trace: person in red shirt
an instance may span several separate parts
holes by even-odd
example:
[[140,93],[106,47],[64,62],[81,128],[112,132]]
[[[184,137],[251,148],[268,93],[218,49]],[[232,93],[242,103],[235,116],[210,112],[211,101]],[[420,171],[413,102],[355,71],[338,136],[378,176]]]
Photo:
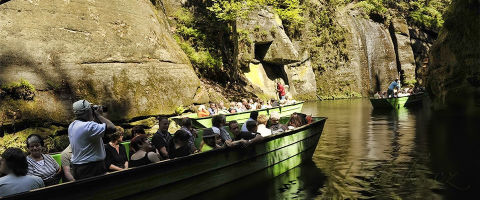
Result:
[[285,98],[286,93],[285,90],[284,86],[279,82],[277,84],[277,91],[279,94],[279,96],[280,100],[284,100]]

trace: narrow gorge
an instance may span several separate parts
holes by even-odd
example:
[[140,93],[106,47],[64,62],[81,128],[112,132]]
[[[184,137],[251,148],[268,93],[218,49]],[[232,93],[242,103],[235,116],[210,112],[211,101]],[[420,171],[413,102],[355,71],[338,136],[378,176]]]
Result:
[[[254,5],[252,0],[232,5],[232,11],[224,11],[228,2],[220,1],[182,0],[83,1],[77,0],[63,1],[59,0],[31,1],[10,0],[0,2],[0,132],[6,136],[0,140],[2,147],[11,144],[21,146],[26,135],[32,132],[39,132],[46,136],[61,136],[65,140],[65,127],[73,118],[71,103],[80,98],[109,107],[108,117],[129,128],[132,123],[143,124],[154,132],[155,121],[152,117],[162,115],[173,115],[195,105],[221,101],[227,102],[245,97],[256,97],[267,100],[276,97],[276,81],[285,84],[290,97],[299,100],[308,100],[368,97],[377,91],[384,91],[392,80],[400,76],[403,86],[410,87],[443,80],[436,80],[432,74],[447,69],[437,68],[426,70],[432,60],[436,66],[443,61],[437,57],[429,58],[430,49],[438,34],[439,25],[419,24],[416,15],[423,17],[431,15],[420,12],[427,5],[407,3],[376,5],[380,10],[371,9],[371,5],[377,1],[335,1],[313,0],[272,3],[267,1]],[[428,87],[436,94],[435,99],[449,98],[448,86]],[[467,77],[467,82],[475,86],[478,94],[477,78]],[[438,7],[447,7],[450,1],[442,1]],[[59,150],[55,146],[55,137],[51,137],[52,149]],[[473,59],[467,63],[478,66],[478,60]],[[445,54],[443,50],[437,50],[435,55]],[[445,33],[439,37],[445,41]],[[469,70],[474,74],[479,71]]]

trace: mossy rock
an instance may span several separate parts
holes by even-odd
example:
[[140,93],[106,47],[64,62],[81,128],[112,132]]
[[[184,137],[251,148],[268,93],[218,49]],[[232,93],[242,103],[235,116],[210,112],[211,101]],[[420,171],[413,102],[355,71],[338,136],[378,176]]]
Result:
[[[20,148],[24,151],[27,151],[26,144],[26,139],[29,135],[34,134],[38,134],[44,139],[45,145],[47,148],[47,152],[55,151],[62,148],[63,146],[68,146],[68,143],[65,145],[65,138],[61,139],[55,139],[55,135],[60,131],[65,131],[64,127],[55,126],[51,126],[46,128],[44,127],[40,127],[30,128],[11,134],[7,134],[0,138],[0,153],[3,153],[4,150],[10,147]],[[68,141],[68,135],[66,140]]]
[[138,125],[142,126],[146,128],[151,128],[157,124],[158,124],[158,120],[154,117],[150,117],[150,118],[145,119],[137,121],[136,121],[129,123],[129,125],[134,126],[138,126]]

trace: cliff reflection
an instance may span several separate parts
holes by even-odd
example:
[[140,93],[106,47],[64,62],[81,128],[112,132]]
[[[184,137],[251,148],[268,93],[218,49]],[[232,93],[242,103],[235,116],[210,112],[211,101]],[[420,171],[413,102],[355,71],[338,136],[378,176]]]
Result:
[[423,197],[437,198],[437,194],[431,192],[433,188],[442,188],[439,183],[430,178],[430,170],[426,166],[429,154],[423,149],[417,149],[418,136],[423,134],[417,134],[418,112],[405,109],[401,109],[397,111],[383,111],[373,110],[368,100],[362,99],[348,100],[329,101],[309,104],[304,107],[304,112],[314,114],[318,116],[328,116],[329,120],[325,127],[322,137],[313,158],[314,161],[328,178],[326,184],[321,190],[322,194],[319,199],[329,198],[338,199],[391,198],[416,198]]

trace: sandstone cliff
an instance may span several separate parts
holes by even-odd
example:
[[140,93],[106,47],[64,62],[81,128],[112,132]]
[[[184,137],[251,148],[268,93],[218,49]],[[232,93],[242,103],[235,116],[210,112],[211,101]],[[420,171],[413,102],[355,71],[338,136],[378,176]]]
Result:
[[29,1],[12,0],[0,3],[0,82],[4,87],[10,83],[25,80],[35,87],[35,95],[33,100],[14,100],[7,96],[1,99],[0,115],[5,116],[8,112],[16,111],[20,119],[66,122],[72,118],[71,103],[76,100],[85,98],[94,103],[109,106],[109,118],[116,120],[143,116],[173,113],[175,108],[180,105],[190,105],[200,83],[188,59],[171,35],[163,13],[158,14],[148,0],[114,1],[101,0],[91,1],[74,0],[64,1],[59,0]]
[[461,112],[474,113],[478,114],[480,110],[480,1],[476,0],[459,0],[454,2],[447,16],[444,27],[439,36],[432,47],[427,77],[427,87],[432,98],[434,107],[438,109],[447,108],[454,109]]

